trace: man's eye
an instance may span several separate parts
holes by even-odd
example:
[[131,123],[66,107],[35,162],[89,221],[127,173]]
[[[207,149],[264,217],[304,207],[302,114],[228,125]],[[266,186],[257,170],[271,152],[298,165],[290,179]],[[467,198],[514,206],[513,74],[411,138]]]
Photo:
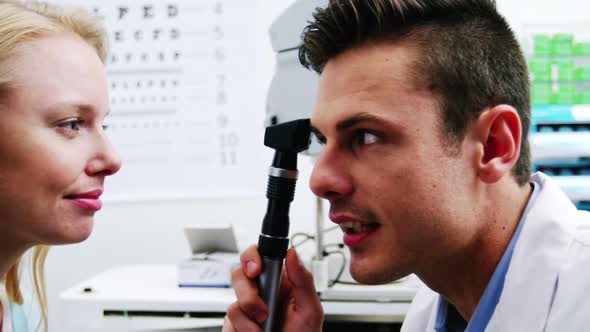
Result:
[[361,130],[356,133],[355,140],[357,145],[369,145],[378,142],[379,138],[375,135],[369,132],[364,130]]
[[72,131],[75,132],[79,131],[83,123],[83,121],[78,119],[73,119],[61,123],[57,125],[60,128],[62,128],[68,131]]
[[312,133],[313,136],[315,140],[318,144],[322,145],[322,146],[326,144],[326,139],[323,137],[316,135],[318,134]]

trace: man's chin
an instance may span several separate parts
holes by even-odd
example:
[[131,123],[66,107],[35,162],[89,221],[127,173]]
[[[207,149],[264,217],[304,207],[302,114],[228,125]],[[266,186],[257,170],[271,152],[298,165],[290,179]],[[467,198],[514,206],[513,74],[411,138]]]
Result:
[[365,267],[356,267],[351,264],[350,273],[354,280],[362,284],[373,285],[386,284],[397,280],[406,277],[410,273],[396,273],[392,271],[385,271],[381,269],[372,269]]

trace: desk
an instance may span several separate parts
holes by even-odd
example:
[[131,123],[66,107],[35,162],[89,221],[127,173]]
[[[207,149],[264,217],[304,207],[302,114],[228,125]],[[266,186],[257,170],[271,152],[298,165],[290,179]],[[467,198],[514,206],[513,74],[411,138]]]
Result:
[[[176,265],[146,265],[126,266],[112,269],[79,284],[63,292],[60,296],[60,318],[66,327],[74,331],[130,331],[145,330],[168,331],[218,327],[222,325],[225,310],[235,300],[234,289],[178,288],[176,280]],[[362,286],[336,285],[328,295],[332,300],[322,300],[326,321],[402,322],[419,284],[414,280],[383,286]],[[366,295],[373,293],[382,294],[374,301],[369,301]],[[355,288],[358,292],[360,300],[354,300]]]

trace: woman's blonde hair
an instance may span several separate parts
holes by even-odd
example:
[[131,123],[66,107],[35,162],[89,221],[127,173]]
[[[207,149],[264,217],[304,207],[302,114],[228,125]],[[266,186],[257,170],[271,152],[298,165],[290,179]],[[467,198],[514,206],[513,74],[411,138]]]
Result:
[[[106,34],[95,16],[83,9],[74,7],[60,7],[44,3],[31,1],[0,0],[0,96],[4,96],[10,91],[12,80],[11,73],[12,69],[9,60],[13,57],[17,47],[25,42],[60,33],[67,33],[79,36],[95,49],[101,61],[105,64],[107,52]],[[40,245],[33,248],[33,252],[31,258],[34,286],[41,310],[41,323],[47,332],[47,302],[44,272],[44,266],[49,247]],[[23,297],[21,292],[19,267],[21,262],[20,257],[2,279],[6,287],[7,294],[10,300],[19,304],[23,304]]]

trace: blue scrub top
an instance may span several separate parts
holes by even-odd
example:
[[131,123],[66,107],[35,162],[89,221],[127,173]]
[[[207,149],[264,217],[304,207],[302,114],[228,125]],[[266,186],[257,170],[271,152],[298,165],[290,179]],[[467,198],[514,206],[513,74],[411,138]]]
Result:
[[10,303],[11,316],[12,326],[13,332],[30,332],[35,331],[30,327],[28,318],[22,305],[19,305],[15,303]]
[[506,274],[509,267],[513,252],[527,215],[535,200],[542,188],[542,184],[532,180],[533,192],[509,244],[505,252],[491,278],[469,323],[466,322],[458,312],[447,300],[440,296],[438,306],[435,327],[435,332],[479,332],[484,331],[494,312],[502,292]]

